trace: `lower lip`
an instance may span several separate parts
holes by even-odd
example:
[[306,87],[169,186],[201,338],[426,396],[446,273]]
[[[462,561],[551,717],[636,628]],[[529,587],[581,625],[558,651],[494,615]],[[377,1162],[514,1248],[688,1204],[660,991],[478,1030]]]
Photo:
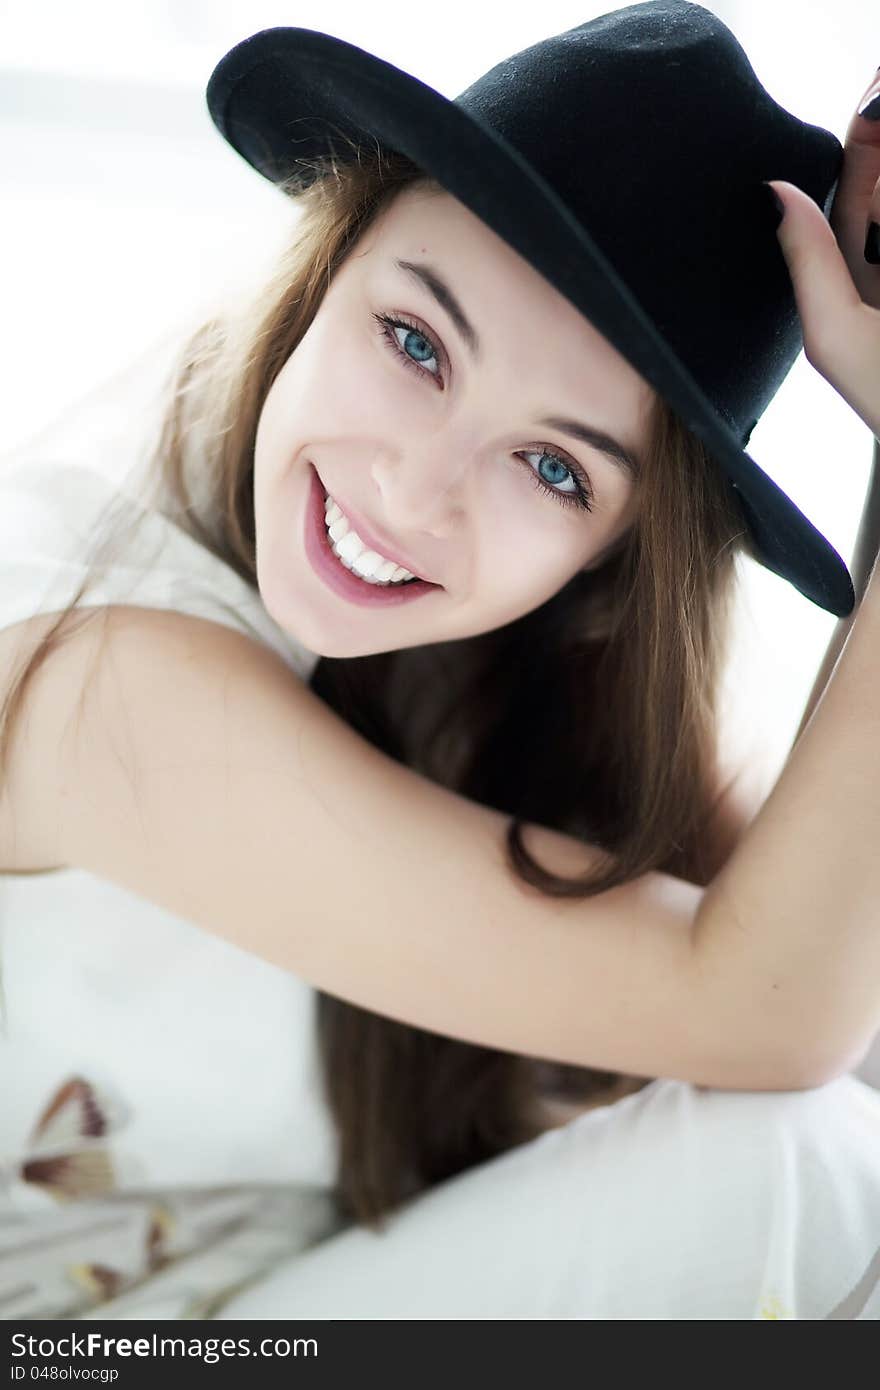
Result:
[[420,579],[403,584],[387,585],[370,584],[349,571],[333,553],[325,521],[325,496],[324,489],[313,466],[309,464],[311,476],[310,490],[305,523],[305,549],[313,568],[333,591],[351,602],[367,606],[402,604],[443,587]]

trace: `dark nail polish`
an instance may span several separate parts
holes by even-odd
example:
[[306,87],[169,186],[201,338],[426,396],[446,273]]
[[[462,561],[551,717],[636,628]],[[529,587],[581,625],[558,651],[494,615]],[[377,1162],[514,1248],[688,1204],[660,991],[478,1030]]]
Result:
[[775,190],[766,182],[762,182],[762,185],[766,190],[772,200],[772,207],[775,218],[774,224],[777,229],[784,217],[784,205]]
[[875,121],[880,120],[880,92],[876,92],[868,98],[867,97],[863,106],[858,109],[857,114],[864,119]]
[[876,222],[870,221],[866,237],[864,251],[864,257],[866,261],[872,264],[880,264],[880,227]]

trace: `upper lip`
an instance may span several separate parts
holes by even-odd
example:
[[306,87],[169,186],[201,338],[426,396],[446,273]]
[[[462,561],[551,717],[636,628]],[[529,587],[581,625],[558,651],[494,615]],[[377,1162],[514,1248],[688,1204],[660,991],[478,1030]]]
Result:
[[351,527],[368,549],[372,549],[388,560],[393,559],[416,576],[430,583],[436,583],[422,573],[418,567],[396,542],[386,538],[378,528],[368,528],[354,511],[333,492],[321,483],[325,491],[342,510]]

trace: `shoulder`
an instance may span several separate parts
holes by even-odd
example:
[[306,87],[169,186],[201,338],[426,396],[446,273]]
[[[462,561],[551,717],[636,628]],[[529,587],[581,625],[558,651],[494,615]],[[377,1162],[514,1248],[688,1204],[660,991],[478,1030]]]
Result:
[[261,686],[270,676],[285,683],[285,690],[300,684],[280,657],[249,636],[213,621],[177,611],[117,604],[77,610],[40,613],[0,630],[0,701],[5,701],[46,639],[52,637],[50,648],[33,669],[12,723],[6,770],[0,781],[0,872],[41,871],[66,866],[60,842],[64,793],[73,770],[66,757],[88,731],[88,720],[104,719],[107,736],[151,710],[157,737],[183,738],[190,722],[203,724],[223,697],[224,678],[243,680],[248,670],[259,668]]
[[0,778],[0,872],[37,872],[62,867],[57,840],[58,819],[52,815],[45,794],[44,773],[48,762],[46,739],[49,728],[57,728],[70,695],[56,675],[58,661],[49,653],[34,666],[22,695],[18,695],[22,675],[57,626],[59,640],[72,629],[72,619],[61,610],[38,613],[0,629],[0,706],[13,699],[7,717],[0,725],[0,734],[9,741]]

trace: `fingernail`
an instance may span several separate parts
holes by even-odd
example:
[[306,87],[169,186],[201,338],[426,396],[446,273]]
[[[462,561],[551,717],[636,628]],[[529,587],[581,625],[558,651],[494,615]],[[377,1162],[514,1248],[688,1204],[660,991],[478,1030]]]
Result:
[[873,264],[880,264],[880,227],[876,222],[870,221],[866,237],[864,251],[864,257],[867,262]]
[[777,193],[767,181],[762,181],[762,185],[767,191],[772,199],[772,204],[775,216],[775,225],[777,229],[783,219],[785,211],[785,207],[781,199]]
[[857,114],[864,119],[875,121],[880,120],[880,91],[873,89],[866,96],[857,111]]

